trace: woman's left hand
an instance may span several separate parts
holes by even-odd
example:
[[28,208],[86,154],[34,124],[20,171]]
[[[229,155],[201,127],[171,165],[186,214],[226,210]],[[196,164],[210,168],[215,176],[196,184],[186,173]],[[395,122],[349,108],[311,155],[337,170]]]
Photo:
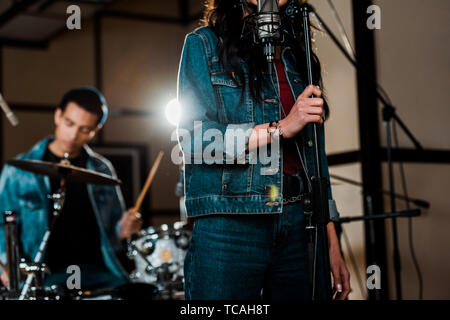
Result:
[[350,292],[350,275],[341,254],[339,246],[334,246],[329,249],[330,262],[330,266],[333,277],[333,281],[334,285],[332,294],[335,300],[345,300]]

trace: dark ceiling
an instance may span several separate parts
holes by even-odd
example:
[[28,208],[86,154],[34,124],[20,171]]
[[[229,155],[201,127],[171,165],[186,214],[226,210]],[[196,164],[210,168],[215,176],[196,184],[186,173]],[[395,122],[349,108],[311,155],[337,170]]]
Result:
[[139,20],[151,20],[170,23],[185,24],[198,19],[203,0],[166,0],[162,1],[156,0],[77,0],[73,1],[63,0],[2,0],[0,4],[0,44],[14,46],[44,46],[54,37],[67,31],[66,21],[69,16],[67,12],[67,7],[74,4],[80,7],[82,20],[92,19],[95,15],[118,16]]

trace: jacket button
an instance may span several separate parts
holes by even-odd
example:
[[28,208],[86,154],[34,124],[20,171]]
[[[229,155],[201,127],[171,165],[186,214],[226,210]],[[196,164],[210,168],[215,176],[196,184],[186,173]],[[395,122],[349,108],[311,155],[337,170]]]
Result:
[[227,189],[227,184],[223,184],[222,188],[223,186],[223,189]]
[[313,141],[311,140],[310,139],[307,143],[308,146],[311,147],[313,146]]
[[315,176],[311,176],[311,180],[314,180],[316,177]]
[[297,83],[301,82],[300,81],[298,78],[294,78],[294,82]]

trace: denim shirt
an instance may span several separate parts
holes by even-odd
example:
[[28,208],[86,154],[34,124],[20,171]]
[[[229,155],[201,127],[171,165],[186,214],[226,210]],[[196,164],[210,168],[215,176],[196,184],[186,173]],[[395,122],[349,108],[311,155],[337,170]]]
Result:
[[[186,35],[178,76],[178,99],[182,107],[182,114],[178,129],[179,146],[183,153],[184,169],[185,203],[188,217],[215,214],[252,214],[281,213],[283,209],[282,170],[282,151],[268,163],[259,160],[253,161],[246,150],[253,127],[256,125],[280,120],[280,109],[278,81],[276,72],[272,72],[272,80],[265,74],[261,103],[257,103],[251,96],[246,64],[241,61],[245,77],[240,80],[236,74],[228,75],[219,61],[216,49],[219,39],[209,27],[201,27]],[[308,124],[295,138],[304,157],[307,174],[311,178],[317,175],[314,167],[313,124]],[[305,88],[299,73],[294,70],[289,48],[283,48],[281,56],[288,81],[294,98],[298,97]],[[320,145],[320,159],[323,172],[322,176],[329,180],[328,165],[325,153],[324,125],[317,129]],[[333,214],[337,214],[329,187],[328,196]],[[235,143],[236,132],[240,132],[241,142]],[[272,156],[275,152],[269,144],[267,154]],[[243,96],[240,84],[246,86]],[[203,156],[210,153],[213,158]]]
[[[0,212],[11,210],[17,212],[17,223],[20,231],[19,236],[23,257],[29,261],[33,261],[39,249],[39,246],[48,227],[49,215],[51,211],[51,204],[47,197],[50,191],[50,180],[48,176],[44,176],[21,170],[9,165],[4,166],[0,179]],[[118,235],[120,218],[125,209],[123,197],[119,187],[87,184],[88,194],[99,226],[101,243],[101,250],[105,264],[113,275],[126,280],[128,276],[116,257],[115,252],[120,246]],[[92,150],[87,146],[83,146],[88,155],[87,164],[87,169],[116,177],[114,169],[109,161]],[[33,146],[28,153],[19,155],[16,159],[29,160],[42,160],[47,146],[54,138],[48,137]],[[0,224],[0,261],[6,264],[5,237],[2,217]]]

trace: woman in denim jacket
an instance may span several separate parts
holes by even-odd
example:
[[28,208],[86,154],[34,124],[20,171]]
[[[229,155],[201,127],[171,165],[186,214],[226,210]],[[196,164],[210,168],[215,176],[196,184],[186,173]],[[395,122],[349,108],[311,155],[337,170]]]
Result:
[[[309,191],[315,175],[312,122],[318,123],[322,176],[329,179],[328,167],[324,149],[324,137],[323,122],[328,113],[328,108],[321,96],[322,92],[318,86],[305,86],[304,51],[301,44],[302,36],[299,24],[295,28],[298,38],[287,37],[282,46],[277,47],[274,72],[268,72],[266,59],[260,47],[253,45],[252,36],[240,38],[245,16],[256,9],[257,0],[211,0],[205,12],[204,25],[186,36],[180,65],[178,84],[178,99],[183,107],[181,120],[178,127],[178,138],[183,154],[185,178],[185,201],[188,217],[195,218],[193,234],[184,264],[186,299],[311,299],[307,268],[305,214],[297,196]],[[350,291],[349,274],[343,260],[333,222],[327,224],[330,267],[333,277],[333,293],[335,299],[345,299]],[[314,79],[320,79],[320,64],[314,55]],[[331,215],[337,214],[329,187],[328,194]],[[287,0],[279,0],[280,14],[284,20],[283,13]],[[319,279],[320,292],[325,292],[323,279]],[[319,256],[318,266],[324,268]]]

